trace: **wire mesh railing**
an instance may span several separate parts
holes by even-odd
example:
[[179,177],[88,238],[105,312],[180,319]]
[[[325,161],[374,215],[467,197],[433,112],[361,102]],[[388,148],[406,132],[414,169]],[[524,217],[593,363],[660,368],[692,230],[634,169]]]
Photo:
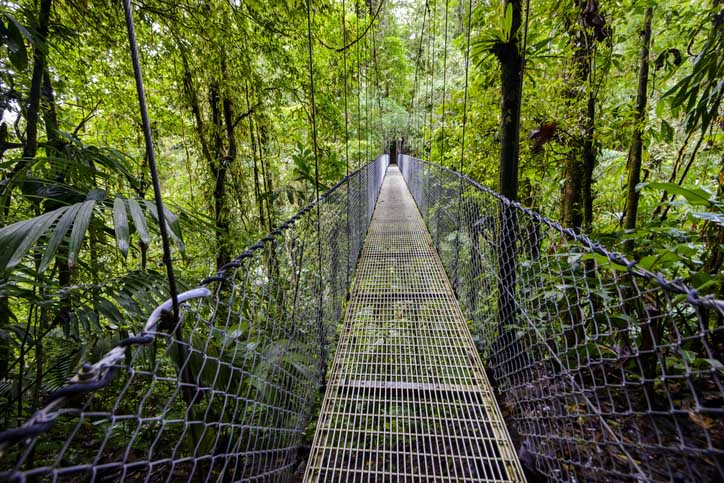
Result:
[[402,155],[397,161],[426,223],[490,371],[523,463],[555,481],[720,481],[724,480],[724,301],[701,296],[680,280],[669,280],[506,198],[445,167]]
[[178,296],[184,303],[178,323],[169,317],[170,301],[155,311],[140,334],[120,343],[100,361],[85,365],[67,386],[51,395],[47,405],[18,427],[0,433],[0,481],[288,481],[301,462],[298,450],[325,376],[326,367],[348,288],[388,162],[385,154],[345,178],[319,198],[319,224],[314,202],[193,290]]

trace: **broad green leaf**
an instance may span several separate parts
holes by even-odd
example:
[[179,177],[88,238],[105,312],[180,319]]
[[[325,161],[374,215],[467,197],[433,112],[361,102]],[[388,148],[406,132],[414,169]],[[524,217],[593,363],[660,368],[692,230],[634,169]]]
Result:
[[0,244],[7,253],[13,253],[3,268],[5,270],[10,270],[19,264],[22,259],[41,236],[45,234],[59,216],[63,213],[64,209],[58,209],[34,218],[13,224],[0,230]]
[[718,278],[711,275],[705,272],[696,272],[690,276],[691,284],[700,292],[710,289],[708,288],[716,288],[720,282]]
[[691,205],[698,206],[712,206],[710,199],[712,194],[700,188],[685,188],[675,183],[669,183],[651,182],[649,183],[642,183],[639,185],[639,189],[646,187],[655,189],[664,190],[671,194],[683,196]]
[[123,199],[117,196],[114,201],[113,212],[114,227],[117,245],[124,258],[126,258],[128,254],[130,242],[129,241],[129,229],[127,213],[125,203]]
[[506,41],[509,41],[511,37],[512,23],[512,3],[508,3],[506,7],[504,22],[504,37]]
[[676,262],[683,260],[681,256],[669,250],[666,250],[662,252],[655,255],[647,256],[643,258],[638,262],[638,266],[651,271],[655,270],[658,265],[662,264],[669,265]]
[[86,196],[86,200],[90,200],[101,201],[105,200],[106,196],[106,191],[102,189],[98,188],[93,188],[88,192]]
[[18,246],[24,238],[32,223],[36,222],[37,218],[30,220],[26,220],[14,223],[0,229],[0,270],[5,270],[8,262]]
[[664,114],[665,105],[665,101],[662,97],[662,99],[658,101],[656,105],[655,112],[657,117],[662,118]]
[[126,321],[121,313],[115,305],[109,300],[103,297],[98,297],[95,307],[103,316],[110,320],[119,327],[124,325]]
[[38,270],[39,273],[42,273],[48,268],[63,239],[70,229],[77,214],[80,208],[81,204],[75,204],[68,207],[67,208],[58,222],[45,250]]
[[[164,219],[169,232],[171,236],[175,241],[181,253],[185,251],[185,247],[182,237],[181,239],[180,225],[176,216],[172,213],[164,206],[164,212],[165,214]],[[156,221],[160,222],[157,210],[154,202],[145,199],[146,206]]]
[[627,266],[611,262],[606,256],[601,255],[597,253],[590,252],[585,254],[580,258],[583,260],[595,260],[601,269],[609,269],[622,272],[627,272]]
[[150,246],[151,238],[143,211],[139,203],[134,199],[129,199],[128,204],[132,219],[139,236],[140,240],[142,246],[146,247]]
[[660,131],[661,139],[667,142],[672,142],[674,137],[674,129],[666,120],[662,119],[661,122],[661,129]]
[[708,359],[704,359],[710,366],[713,369],[724,375],[724,365],[722,362],[717,359],[707,358]]
[[72,269],[77,265],[78,255],[86,232],[88,228],[96,201],[91,199],[83,202],[76,217],[72,228],[68,259],[68,266]]
[[6,18],[8,18],[7,33],[7,43],[9,57],[14,67],[21,71],[26,69],[28,65],[28,55],[25,43],[25,38],[31,38],[25,27],[20,24],[15,18],[10,15],[6,14]]
[[719,213],[705,212],[695,212],[691,213],[692,217],[710,222],[720,226],[724,227],[724,214]]
[[32,45],[36,46],[36,38],[33,37],[29,30],[12,15],[8,13],[3,13],[4,17],[8,19],[8,29],[12,23],[14,29],[15,27],[25,40],[26,40]]
[[182,240],[182,235],[180,223],[178,217],[164,205],[163,207],[164,211],[165,217],[169,225],[173,230],[176,235]]

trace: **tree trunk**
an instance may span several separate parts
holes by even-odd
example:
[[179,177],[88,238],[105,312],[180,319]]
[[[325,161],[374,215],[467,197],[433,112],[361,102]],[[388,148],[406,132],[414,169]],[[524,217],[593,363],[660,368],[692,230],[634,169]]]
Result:
[[[227,162],[224,149],[222,134],[226,129],[224,122],[226,115],[223,111],[224,102],[221,97],[219,83],[213,80],[209,85],[209,101],[211,110],[212,126],[212,158],[209,162],[210,171],[214,180],[213,196],[217,260],[217,269],[228,262],[229,258],[228,251],[225,247],[229,229],[228,216],[225,209]],[[232,131],[234,126],[230,124]]]
[[196,89],[195,89],[191,72],[185,50],[180,42],[177,42],[178,47],[181,57],[184,70],[183,79],[183,85],[185,96],[194,118],[194,127],[199,140],[202,153],[207,162],[210,162],[212,158],[208,144],[205,137],[204,124],[201,108]]
[[[522,15],[522,0],[506,0],[504,6],[505,12],[510,7],[512,12],[512,23],[510,37],[506,42],[501,42],[494,47],[494,52],[501,65],[501,139],[499,187],[501,194],[512,200],[517,200],[518,181],[519,141],[523,59],[520,49],[520,35]],[[513,298],[515,282],[515,231],[514,212],[501,203],[501,225],[500,239],[498,244],[500,265],[498,311],[499,309],[499,325],[510,325],[514,315],[514,303]]]
[[59,126],[57,116],[57,110],[52,82],[50,78],[50,74],[47,65],[44,67],[43,82],[42,97],[44,101],[43,114],[43,119],[45,126],[47,143],[46,144],[46,151],[49,156],[53,155],[57,153],[58,143],[58,132]]
[[584,121],[583,160],[583,174],[582,187],[583,209],[583,226],[585,231],[590,232],[593,224],[593,174],[595,166],[596,156],[596,148],[594,143],[595,119],[595,96],[593,90],[589,88],[588,95],[586,115]]
[[[46,61],[45,53],[41,48],[35,47],[33,54],[33,71],[27,105],[25,141],[23,147],[22,159],[15,164],[7,179],[12,179],[29,164],[29,160],[36,156],[38,144],[37,136],[42,83]],[[49,22],[52,0],[41,0],[37,25],[37,40],[47,45],[47,38],[49,27]],[[8,183],[2,192],[2,205],[3,222],[7,222],[7,217],[11,206],[13,183]],[[6,312],[4,299],[0,299],[0,325],[5,317],[1,314]]]
[[630,151],[628,175],[626,210],[624,228],[631,230],[636,227],[638,211],[639,193],[636,188],[640,181],[642,162],[643,148],[642,137],[646,120],[649,68],[649,54],[653,8],[649,6],[645,12],[643,29],[641,33],[642,41],[640,56],[640,65],[636,105],[634,129]]
[[[595,92],[591,85],[592,77],[592,61],[595,54],[595,44],[609,36],[605,24],[605,19],[600,12],[598,3],[591,0],[578,0],[580,10],[576,16],[576,20],[571,21],[570,34],[574,44],[573,68],[574,72],[572,82],[566,94],[571,103],[572,111],[578,114],[580,135],[573,135],[572,148],[566,160],[564,170],[564,186],[561,201],[561,219],[565,227],[590,229],[593,222],[593,175],[597,151],[594,141],[595,123]],[[584,96],[586,100],[585,109],[578,110]]]
[[[255,133],[256,129],[255,128],[254,115],[249,115],[249,131],[252,153],[253,169],[254,187],[255,199],[259,215],[259,227],[262,231],[265,226],[265,222],[264,209],[260,184],[259,170],[257,156],[257,137]],[[249,89],[247,86],[246,99],[248,109],[251,109],[251,103],[249,97]]]
[[517,200],[518,180],[519,146],[520,118],[522,91],[523,59],[519,40],[522,15],[522,0],[507,0],[504,6],[506,12],[509,4],[512,11],[512,19],[511,36],[508,41],[497,45],[494,52],[501,64],[501,139],[499,187],[501,194],[512,200]]
[[[593,141],[588,137],[589,131],[592,131],[588,108],[586,113],[580,113],[579,121],[583,135],[575,137],[572,148],[565,161],[564,174],[564,187],[562,199],[562,222],[565,227],[579,228],[583,225],[584,217],[584,189],[587,185],[590,190],[590,182],[586,183],[586,160],[584,156],[586,152],[586,146]],[[581,90],[589,91],[590,61],[592,54],[592,48],[588,40],[580,37],[587,37],[583,27],[577,34],[577,46],[574,56],[574,66],[575,72],[574,85],[570,87],[568,96],[574,106],[579,103]]]
[[[211,112],[211,122],[212,130],[210,143],[207,137],[203,113],[194,84],[186,53],[181,43],[177,42],[181,56],[184,70],[183,77],[183,84],[185,96],[194,118],[194,125],[199,141],[202,153],[209,167],[210,172],[214,180],[213,200],[214,210],[217,269],[226,264],[230,259],[230,251],[227,243],[230,224],[228,211],[226,207],[226,179],[229,163],[236,159],[237,147],[234,131],[234,118],[233,105],[228,96],[221,94],[218,81],[214,81],[209,84],[208,93]],[[226,63],[222,58],[221,67],[222,77],[226,80]],[[224,143],[222,133],[226,134],[228,149],[224,150]]]
[[[512,15],[510,38],[494,46],[494,52],[501,65],[501,141],[499,191],[510,200],[517,200],[518,194],[519,138],[523,74],[523,58],[520,45],[522,13],[522,0],[505,0],[504,5],[504,12],[510,7]],[[516,320],[515,290],[516,282],[516,210],[501,201],[499,214],[500,222],[500,230],[497,241],[498,281],[497,323],[499,332],[495,359],[507,367],[511,364],[517,365],[520,357],[524,356],[524,351],[519,349],[515,340],[515,330],[511,328]]]
[[273,226],[272,203],[270,194],[272,193],[273,189],[271,178],[270,166],[265,163],[264,148],[267,144],[268,140],[266,129],[257,121],[256,126],[258,143],[259,145],[259,157],[262,174],[264,190],[267,195],[265,197],[266,215],[269,231],[273,230]]
[[264,202],[262,199],[261,187],[259,183],[259,162],[257,158],[257,144],[255,124],[253,118],[249,116],[249,135],[251,143],[251,154],[254,165],[254,197],[256,201],[256,206],[259,211],[259,227],[263,230],[265,225],[264,218]]
[[[23,151],[23,158],[32,158],[36,155],[37,149],[37,143],[38,123],[42,83],[45,67],[45,53],[43,48],[37,47],[34,50],[33,71],[26,118],[27,127],[25,145]],[[49,26],[49,20],[52,0],[41,0],[38,18],[38,40],[44,43],[48,34]]]
[[[59,139],[58,134],[59,125],[57,118],[57,107],[55,102],[55,98],[49,71],[46,66],[44,70],[42,96],[44,106],[43,109],[43,118],[45,125],[47,142],[46,151],[48,155],[52,155],[57,154],[57,148]],[[61,296],[60,303],[60,307],[51,324],[51,327],[61,324],[65,326],[70,322],[70,316],[72,309],[72,303],[68,294]],[[59,260],[57,264],[58,274],[58,283],[60,287],[68,287],[71,283],[71,271],[66,261]],[[56,178],[56,181],[61,184],[66,182],[65,173],[59,173]],[[92,273],[94,277],[97,276],[97,271],[93,269]],[[42,316],[40,320],[45,320]],[[94,283],[98,282],[94,279]]]
[[582,188],[583,166],[575,153],[573,153],[566,159],[564,171],[564,185],[562,197],[561,220],[564,227],[581,227],[583,218],[582,215]]

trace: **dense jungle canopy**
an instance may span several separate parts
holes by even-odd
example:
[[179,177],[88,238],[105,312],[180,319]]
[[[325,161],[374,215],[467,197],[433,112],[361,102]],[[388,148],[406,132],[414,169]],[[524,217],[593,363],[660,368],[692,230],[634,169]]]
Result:
[[[320,191],[400,141],[405,152],[462,171],[470,177],[637,260],[649,270],[684,279],[702,293],[724,297],[724,3],[720,0],[455,0],[316,0],[310,5],[315,104],[311,99],[306,5],[298,0],[186,1],[136,0],[132,1],[155,148],[179,287],[190,287],[312,201],[315,195],[315,155],[311,119],[316,115]],[[149,313],[169,295],[153,193],[121,3],[107,0],[19,0],[0,3],[0,430],[21,424],[87,360],[95,360],[121,339],[139,330]],[[522,95],[509,92],[522,81]],[[716,357],[707,363],[724,368]]]

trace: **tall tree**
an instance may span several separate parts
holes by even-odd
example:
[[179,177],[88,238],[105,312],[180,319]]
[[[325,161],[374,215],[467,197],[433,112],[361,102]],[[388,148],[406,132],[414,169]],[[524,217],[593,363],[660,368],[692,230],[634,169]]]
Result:
[[501,65],[501,121],[500,178],[499,183],[500,193],[512,200],[517,200],[518,182],[519,150],[520,122],[523,78],[523,57],[521,41],[522,9],[522,0],[505,0],[504,5],[507,38],[505,42],[499,42],[494,47],[494,52]]
[[593,61],[596,50],[596,43],[605,39],[608,35],[605,18],[600,11],[600,6],[596,0],[576,0],[576,6],[574,10],[575,20],[570,21],[570,34],[573,40],[573,74],[567,96],[570,100],[573,112],[577,113],[576,132],[572,136],[572,145],[565,162],[564,173],[564,184],[561,207],[561,218],[565,227],[583,227],[590,231],[593,219],[593,172],[595,165],[597,150],[594,140],[596,105],[596,91],[593,85]]
[[643,151],[643,134],[646,121],[646,112],[648,97],[649,63],[649,56],[652,28],[653,7],[649,6],[644,13],[643,27],[641,31],[641,41],[640,62],[634,122],[635,122],[629,156],[626,210],[624,225],[626,229],[635,229],[637,222],[639,199],[639,193],[637,187],[641,180],[641,175]]

